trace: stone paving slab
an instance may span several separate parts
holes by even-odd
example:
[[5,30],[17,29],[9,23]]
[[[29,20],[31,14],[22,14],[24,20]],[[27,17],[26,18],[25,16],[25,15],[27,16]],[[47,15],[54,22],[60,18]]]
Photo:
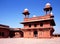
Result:
[[48,39],[42,39],[30,38],[1,38],[0,40],[0,44],[60,44],[60,38],[56,38]]

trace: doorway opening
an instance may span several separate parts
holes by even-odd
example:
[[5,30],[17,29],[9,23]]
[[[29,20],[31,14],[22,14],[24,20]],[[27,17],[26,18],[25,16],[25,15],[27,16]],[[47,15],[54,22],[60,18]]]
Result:
[[38,33],[36,29],[34,32],[34,37],[37,37]]
[[24,37],[24,35],[23,31],[10,31],[10,36],[9,34],[10,38],[16,37],[16,38],[20,37]]
[[25,37],[22,35],[24,35],[23,31],[20,31],[20,32],[21,37]]

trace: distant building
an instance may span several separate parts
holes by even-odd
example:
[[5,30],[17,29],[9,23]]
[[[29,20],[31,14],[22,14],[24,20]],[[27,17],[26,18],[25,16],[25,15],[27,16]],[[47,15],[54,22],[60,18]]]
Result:
[[52,12],[52,8],[50,4],[48,2],[45,6],[44,11],[47,13],[43,16],[35,16],[31,18],[29,18],[30,13],[29,13],[28,9],[25,9],[23,12],[23,13],[25,16],[24,21],[20,23],[24,25],[24,27],[22,28],[9,28],[9,26],[4,25],[0,24],[0,38],[9,38],[7,37],[14,38],[22,38],[20,37],[27,38],[46,38],[57,37],[58,36],[59,38],[60,34],[53,34],[54,30],[53,26],[55,26],[56,25],[54,19],[54,15],[50,12]]
[[0,24],[0,38],[8,38],[9,36],[9,30],[10,32],[9,28],[10,30],[9,26],[4,25]]

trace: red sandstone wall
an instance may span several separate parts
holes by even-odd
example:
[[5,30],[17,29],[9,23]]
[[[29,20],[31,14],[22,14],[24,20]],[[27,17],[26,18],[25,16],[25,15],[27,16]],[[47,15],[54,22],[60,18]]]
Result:
[[[26,29],[28,30],[29,29],[33,30],[33,31],[24,31],[24,36],[25,38],[29,38],[34,37],[34,33],[32,32],[34,32],[33,28],[36,29],[34,28],[38,28],[35,30],[38,30],[38,36],[36,37],[41,38],[39,37],[43,38],[52,37],[50,36],[51,32],[50,34],[50,29],[48,28],[53,27],[49,24],[52,22],[48,21],[44,21],[44,20],[48,19],[52,19],[50,17],[52,16],[50,15],[46,15],[44,16],[34,17],[30,18],[26,18],[25,17],[24,22],[30,22],[31,26],[32,27],[29,27],[29,23],[24,24],[24,28],[23,29],[27,28]],[[37,20],[40,22],[31,22],[34,21]],[[43,26],[40,25],[40,23],[43,23]],[[34,25],[35,24],[38,26],[34,27]],[[42,20],[43,20],[43,21],[39,21]],[[41,28],[40,30],[38,29]],[[42,31],[40,31],[41,29]],[[42,30],[42,29],[43,29],[44,30]]]
[[41,38],[46,38],[50,37],[50,31],[48,30],[44,30],[42,31],[38,31],[38,37]]
[[24,37],[27,38],[32,38],[33,36],[33,31],[24,31]]
[[9,37],[9,30],[7,29],[0,29],[0,32],[4,32],[4,36],[0,36],[0,38],[5,38]]
[[[43,22],[42,21],[43,25],[44,26],[40,26],[40,24],[42,22],[36,22],[38,23],[30,23],[31,25],[31,27],[29,27],[29,24],[24,24],[24,28],[47,28],[51,27],[50,24],[50,22]],[[37,27],[34,27],[34,24],[37,24]]]
[[39,16],[30,18],[26,18],[25,17],[24,22],[26,21],[30,21],[39,20],[46,19],[50,18],[51,15],[50,14],[43,16]]

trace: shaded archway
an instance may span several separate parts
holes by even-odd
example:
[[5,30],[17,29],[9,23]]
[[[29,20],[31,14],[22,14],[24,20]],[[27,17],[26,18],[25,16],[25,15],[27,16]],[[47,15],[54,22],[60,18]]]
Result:
[[17,30],[15,31],[10,31],[10,36],[9,34],[10,38],[19,38],[24,37],[24,35],[23,31]]
[[33,33],[34,33],[34,37],[37,37],[38,33],[36,29]]
[[23,31],[19,31],[22,38],[23,36],[24,38],[24,34]]
[[20,31],[15,31],[15,35],[14,38],[19,38],[23,37],[23,31],[22,31],[18,30]]
[[12,38],[15,36],[14,31],[10,31],[9,35],[11,39]]

